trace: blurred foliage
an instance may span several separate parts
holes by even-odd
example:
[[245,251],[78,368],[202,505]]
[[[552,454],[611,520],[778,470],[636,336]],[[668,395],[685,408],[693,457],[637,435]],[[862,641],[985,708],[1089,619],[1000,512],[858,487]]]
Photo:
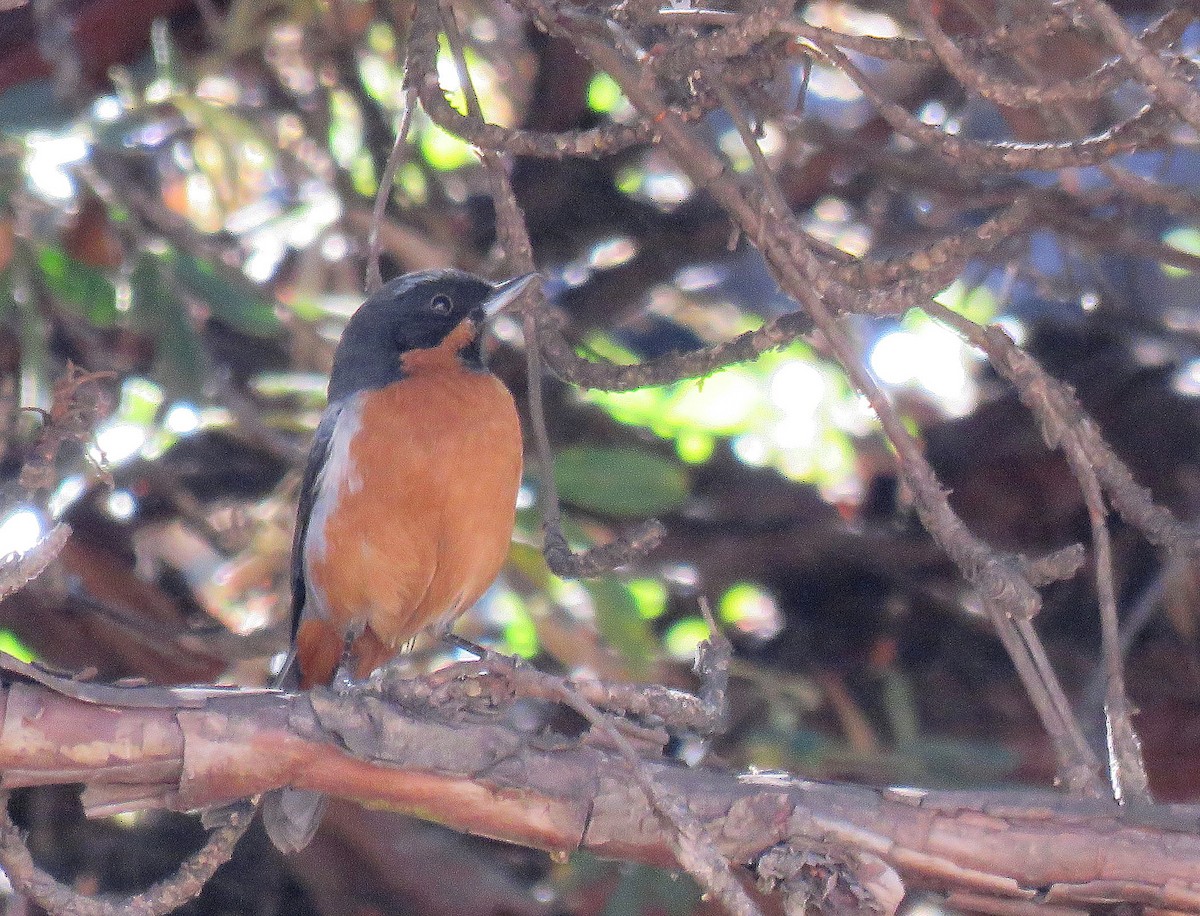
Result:
[[556,455],[554,472],[560,496],[567,504],[602,514],[620,517],[657,515],[679,509],[689,493],[686,473],[674,463],[648,452],[631,448],[618,449],[591,447],[564,449]]
[[10,655],[24,662],[31,662],[35,660],[36,656],[31,649],[24,644],[13,632],[6,630],[0,630],[0,652]]
[[[810,346],[799,343],[763,355],[756,361],[723,369],[699,380],[620,393],[588,391],[583,399],[603,406],[618,422],[644,427],[663,438],[673,440],[678,456],[688,464],[702,464],[711,458],[717,437],[728,439],[739,458],[750,465],[775,467],[789,478],[836,492],[855,481],[853,438],[870,430],[874,421],[838,371],[817,357]],[[617,362],[630,362],[633,355],[609,340],[595,334],[589,341],[591,351]],[[759,323],[749,318],[737,331],[750,330]]]

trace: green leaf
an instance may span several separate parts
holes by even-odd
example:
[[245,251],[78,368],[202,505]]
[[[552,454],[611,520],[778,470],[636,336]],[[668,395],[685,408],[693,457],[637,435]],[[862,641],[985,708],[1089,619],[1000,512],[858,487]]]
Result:
[[111,327],[116,321],[117,316],[115,290],[114,284],[103,274],[94,268],[70,257],[62,249],[51,246],[43,246],[38,251],[38,264],[47,288],[59,302],[96,327]]
[[[1187,254],[1200,255],[1200,230],[1194,227],[1185,225],[1176,227],[1163,234],[1163,242],[1168,246],[1174,248]],[[1162,265],[1162,269],[1165,274],[1172,277],[1179,277],[1189,275],[1192,271],[1173,265]]]
[[562,499],[575,506],[611,516],[645,516],[668,512],[679,507],[688,496],[689,486],[687,474],[679,464],[649,452],[633,448],[588,448],[569,448],[558,455],[555,462],[555,477]]
[[202,345],[187,312],[186,304],[175,295],[164,273],[165,267],[163,259],[150,252],[142,252],[130,277],[130,322],[133,329],[150,335],[155,341],[155,378],[173,397],[199,401],[202,393],[205,371]]
[[585,586],[592,598],[596,609],[596,626],[603,640],[621,654],[633,678],[645,677],[649,673],[655,652],[655,641],[648,624],[641,614],[637,602],[626,585],[611,579],[602,579],[587,582]]
[[33,662],[37,659],[35,653],[20,640],[15,633],[7,629],[0,629],[0,653],[5,653],[27,663]]
[[187,290],[205,302],[215,316],[247,334],[263,337],[272,336],[280,332],[281,324],[275,312],[275,304],[260,294],[247,280],[243,282],[225,276],[211,263],[199,260],[184,252],[176,252],[171,262],[177,279]]

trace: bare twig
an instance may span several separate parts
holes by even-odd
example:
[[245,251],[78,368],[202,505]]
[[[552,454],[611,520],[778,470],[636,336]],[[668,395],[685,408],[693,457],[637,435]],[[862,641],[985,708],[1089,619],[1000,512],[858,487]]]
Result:
[[[1122,658],[1126,657],[1137,639],[1148,625],[1161,611],[1161,605],[1172,565],[1181,562],[1178,560],[1168,560],[1157,569],[1142,589],[1125,615],[1119,638],[1119,645]],[[1101,718],[1108,692],[1108,666],[1102,660],[1093,673],[1085,689],[1081,691],[1078,706],[1081,718],[1086,722],[1097,721]]]
[[64,373],[55,383],[50,410],[44,415],[45,422],[22,468],[18,482],[23,489],[35,493],[48,490],[57,484],[59,475],[55,464],[60,451],[66,442],[83,442],[87,437],[107,405],[99,383],[115,379],[115,372],[90,372],[68,362]]
[[733,916],[756,916],[760,912],[733,873],[730,861],[721,854],[714,840],[681,796],[664,790],[654,782],[629,740],[601,713],[565,680],[560,691],[559,699],[582,716],[616,748],[629,769],[631,775],[668,830],[674,855],[681,866]]
[[[700,692],[696,695],[656,684],[634,684],[571,678],[572,687],[599,710],[643,721],[653,726],[661,725],[676,731],[693,731],[707,736],[719,730],[724,710],[712,697],[712,681],[719,680],[721,668],[713,662],[705,662],[700,677]],[[423,706],[443,710],[467,707],[484,695],[493,707],[504,705],[505,699],[516,695],[510,675],[513,666],[498,665],[491,656],[483,659],[457,662],[438,670],[436,676],[426,679],[415,679],[401,666],[385,666],[371,680],[384,696],[406,707]],[[561,690],[558,677],[527,669],[521,675],[521,698],[558,701]]]
[[212,831],[203,847],[182,863],[175,873],[143,892],[123,898],[102,898],[85,896],[57,880],[36,865],[21,835],[7,813],[7,793],[3,795],[4,808],[0,812],[0,863],[15,889],[29,897],[52,916],[161,916],[178,908],[196,897],[217,869],[231,858],[235,847],[252,822],[254,809],[248,805],[234,806],[226,811],[227,823]]
[[1115,797],[1147,800],[1148,782],[1125,688],[1112,569],[1113,559],[1101,483],[1085,442],[1095,433],[1094,423],[1084,416],[1068,389],[1048,376],[999,329],[983,329],[934,301],[926,307],[929,313],[963,333],[972,343],[982,348],[999,372],[1015,385],[1022,400],[1037,417],[1048,446],[1061,449],[1082,488],[1089,514],[1096,551],[1095,569],[1102,624],[1102,645],[1108,680],[1106,707],[1109,735],[1109,771]]
[[[827,287],[816,258],[794,234],[785,241],[773,234],[761,233],[759,215],[728,177],[722,161],[692,136],[685,125],[667,109],[654,91],[618,53],[584,29],[570,34],[582,50],[613,77],[643,116],[658,123],[662,142],[694,179],[717,197],[749,237],[766,242],[765,254],[782,287],[805,307],[856,385],[868,398],[897,452],[904,477],[912,490],[922,522],[980,593],[983,603],[1056,746],[1063,779],[1074,791],[1099,794],[1098,764],[1079,727],[1031,622],[1040,605],[1040,597],[1015,565],[1000,557],[972,534],[949,506],[945,493],[914,440],[878,386],[862,366],[858,355],[821,296]],[[548,13],[539,0],[525,0],[529,8],[550,29],[565,29],[562,19]]]
[[925,124],[902,107],[889,100],[843,52],[826,42],[806,39],[805,43],[833,66],[845,73],[862,91],[893,130],[959,167],[969,171],[989,170],[1003,173],[1031,169],[1047,171],[1100,164],[1125,153],[1154,148],[1163,144],[1170,123],[1154,104],[1145,105],[1128,118],[1096,134],[1064,142],[983,142],[950,135],[935,127]]
[[[969,60],[967,53],[943,32],[928,4],[915,0],[909,0],[908,9],[923,30],[936,55],[950,73],[965,87],[998,104],[1016,107],[1035,107],[1071,103],[1095,102],[1112,92],[1130,77],[1123,57],[1114,58],[1095,70],[1078,78],[1045,85],[1017,84],[992,74],[985,74]],[[1143,33],[1142,39],[1160,44],[1164,39],[1175,40],[1180,33],[1174,27],[1185,28],[1187,16],[1172,10]]]
[[[1094,23],[1127,64],[1141,79],[1142,86],[1163,103],[1169,106],[1196,130],[1200,130],[1200,96],[1194,84],[1181,72],[1185,67],[1184,59],[1176,58],[1168,63],[1161,58],[1157,51],[1129,33],[1115,11],[1103,0],[1072,0],[1072,4]],[[1190,76],[1194,78],[1195,72],[1193,68]]]
[[401,123],[399,127],[381,179],[373,207],[368,238],[367,269],[365,283],[366,294],[370,295],[377,291],[382,285],[379,263],[381,245],[380,240],[381,228],[386,208],[402,158],[416,100],[415,94],[411,89],[404,92],[405,102]]
[[505,128],[485,121],[477,106],[464,115],[450,105],[438,80],[436,62],[438,17],[414,17],[410,33],[404,88],[414,90],[420,99],[423,108],[433,121],[448,131],[467,140],[481,150],[499,151],[511,154],[557,158],[572,156],[593,157],[612,153],[650,139],[650,131],[643,125],[604,124],[593,129],[550,133]]

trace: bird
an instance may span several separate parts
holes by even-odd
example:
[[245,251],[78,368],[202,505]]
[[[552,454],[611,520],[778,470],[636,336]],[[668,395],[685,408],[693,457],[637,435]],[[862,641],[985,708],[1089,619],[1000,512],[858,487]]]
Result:
[[[496,285],[464,271],[446,269],[415,272],[392,279],[365,300],[350,319],[335,350],[326,407],[313,440],[301,485],[291,559],[292,649],[273,685],[302,690],[365,678],[423,633],[446,635],[455,620],[485,594],[508,556],[522,471],[522,434],[512,393],[483,363],[482,336],[487,320],[516,300],[538,275],[531,272]],[[321,793],[285,787],[264,797],[264,824],[273,843],[286,854],[306,847],[319,825],[326,799]]]

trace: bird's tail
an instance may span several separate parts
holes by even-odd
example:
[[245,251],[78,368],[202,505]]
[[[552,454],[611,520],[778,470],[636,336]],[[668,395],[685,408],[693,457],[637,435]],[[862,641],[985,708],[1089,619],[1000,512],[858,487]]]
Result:
[[283,787],[269,792],[264,797],[262,807],[264,828],[275,847],[285,854],[289,854],[300,851],[308,845],[319,826],[327,805],[328,797],[320,792]]
[[[328,797],[320,792],[284,787],[265,793],[262,803],[263,824],[274,846],[286,855],[300,851],[308,845],[319,826],[327,805]],[[271,684],[278,689],[295,690],[299,688],[299,673],[293,650]]]

